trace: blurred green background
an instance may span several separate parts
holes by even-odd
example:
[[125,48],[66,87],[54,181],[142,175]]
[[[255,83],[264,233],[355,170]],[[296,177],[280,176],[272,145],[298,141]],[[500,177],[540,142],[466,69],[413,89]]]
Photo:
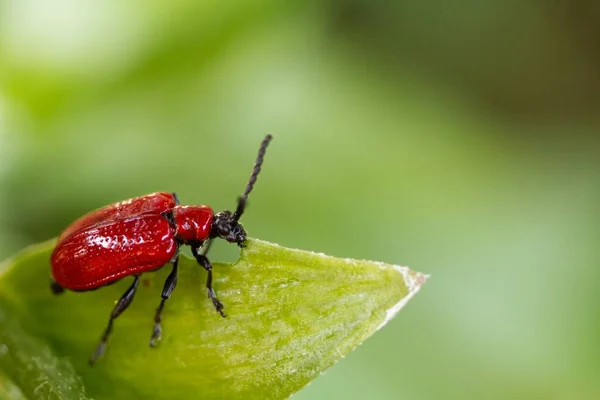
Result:
[[[406,265],[433,275],[421,293],[387,327],[295,397],[301,399],[600,399],[600,257],[598,224],[600,216],[600,45],[600,3],[591,1],[447,2],[341,0],[313,1],[149,1],[0,0],[0,257],[4,258],[28,244],[54,237],[72,220],[92,208],[153,191],[177,191],[184,203],[207,203],[218,209],[233,207],[249,175],[258,144],[267,132],[275,136],[243,222],[252,237],[344,257],[367,258]],[[219,243],[212,259],[231,260],[236,250]]]

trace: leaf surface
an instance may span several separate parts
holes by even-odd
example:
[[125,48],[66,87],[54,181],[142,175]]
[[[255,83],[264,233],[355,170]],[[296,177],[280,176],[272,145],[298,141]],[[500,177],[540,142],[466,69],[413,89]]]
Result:
[[181,256],[178,286],[167,303],[163,317],[163,338],[157,348],[149,348],[154,312],[160,301],[160,295],[169,267],[144,275],[133,303],[116,321],[106,356],[90,368],[87,362],[99,339],[114,304],[130,283],[130,278],[95,291],[80,293],[69,292],[56,296],[49,291],[51,241],[27,249],[0,267],[0,380],[21,391],[18,398],[97,399],[143,398],[148,399],[186,398],[227,399],[285,399],[302,388],[387,323],[419,289],[428,276],[401,267],[377,262],[335,258],[305,251],[290,249],[255,239],[250,239],[239,260],[232,264],[215,264],[215,290],[226,308],[227,318],[219,317],[207,297],[205,288],[206,272],[192,260]]

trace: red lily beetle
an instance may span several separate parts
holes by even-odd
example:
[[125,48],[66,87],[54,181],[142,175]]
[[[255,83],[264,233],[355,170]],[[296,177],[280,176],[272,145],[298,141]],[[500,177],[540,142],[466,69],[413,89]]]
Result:
[[260,172],[266,149],[273,136],[267,135],[262,141],[252,173],[243,195],[238,198],[237,209],[233,213],[227,210],[214,214],[212,209],[206,205],[192,206],[180,205],[176,194],[160,192],[127,200],[109,205],[85,215],[74,222],[61,234],[51,257],[52,275],[51,290],[57,294],[67,289],[74,291],[85,291],[97,289],[128,276],[133,276],[133,283],[120,298],[111,313],[107,326],[95,351],[90,358],[91,364],[104,353],[115,319],[131,304],[139,284],[141,274],[159,269],[171,262],[173,267],[164,284],[161,301],[154,317],[155,323],[149,345],[154,347],[162,332],[161,316],[165,303],[175,288],[178,277],[179,248],[183,245],[189,245],[196,260],[208,273],[206,284],[208,295],[219,314],[224,317],[223,304],[218,300],[212,287],[212,266],[206,255],[214,238],[220,238],[244,248],[246,233],[239,220],[244,211],[247,200]]

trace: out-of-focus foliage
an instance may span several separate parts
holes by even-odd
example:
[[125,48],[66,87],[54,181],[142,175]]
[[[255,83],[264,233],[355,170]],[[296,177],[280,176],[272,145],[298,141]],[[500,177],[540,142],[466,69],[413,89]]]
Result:
[[[183,0],[168,2],[97,2],[16,0],[0,4],[0,255],[7,256],[26,244],[56,236],[71,220],[89,209],[117,200],[157,190],[176,190],[185,203],[208,203],[219,209],[233,206],[247,179],[258,142],[266,132],[276,136],[243,221],[252,236],[341,256],[384,260],[428,271],[435,276],[424,293],[396,321],[296,397],[316,399],[554,398],[559,399],[600,397],[600,353],[597,349],[600,260],[597,222],[600,216],[599,139],[600,56],[595,39],[600,35],[597,1],[436,3],[335,0],[327,2],[214,2]],[[218,245],[212,257],[219,260],[235,259],[235,250]]]

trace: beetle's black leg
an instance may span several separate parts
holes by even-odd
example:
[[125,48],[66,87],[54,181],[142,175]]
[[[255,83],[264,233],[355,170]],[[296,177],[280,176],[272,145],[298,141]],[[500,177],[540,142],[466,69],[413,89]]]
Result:
[[50,285],[51,291],[56,295],[64,293],[65,289],[56,282],[55,280],[51,278]]
[[107,327],[104,332],[99,344],[89,361],[91,365],[100,357],[104,354],[107,341],[112,331],[113,326],[113,322],[131,303],[133,299],[140,280],[140,276],[136,275],[132,284],[121,297],[115,306],[111,313]]
[[[191,250],[198,263],[207,271],[208,275],[206,284],[208,296],[211,300],[216,310],[222,317],[226,317],[226,315],[223,311],[224,306],[217,298],[215,293],[212,287],[212,266],[209,260],[204,254],[199,254],[197,246],[192,246]],[[210,246],[210,244],[207,245]]]
[[212,239],[207,239],[199,249],[198,253],[201,255],[206,255],[210,249],[212,244]]
[[150,346],[154,348],[156,344],[156,340],[160,340],[162,334],[162,330],[161,326],[162,316],[161,316],[166,300],[169,299],[172,293],[176,286],[178,278],[178,266],[179,256],[177,256],[173,262],[173,267],[171,272],[168,276],[164,284],[162,294],[162,298],[161,302],[156,311],[154,319],[155,323],[152,335],[150,341]]
[[178,205],[180,205],[180,203],[177,193],[173,192],[172,191],[172,196],[173,196],[175,200],[175,204]]

